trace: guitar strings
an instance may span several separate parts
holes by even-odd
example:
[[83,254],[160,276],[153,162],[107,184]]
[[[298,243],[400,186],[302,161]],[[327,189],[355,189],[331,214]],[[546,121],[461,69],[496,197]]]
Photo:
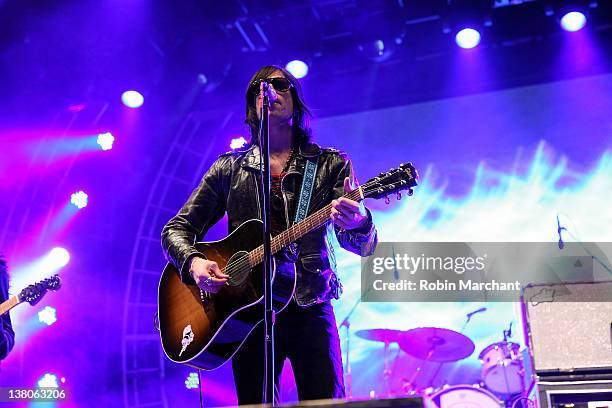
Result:
[[[236,262],[226,266],[222,271],[224,273],[231,277],[233,273],[247,267],[251,268],[250,261],[249,260],[251,253],[261,252],[263,248],[262,244],[246,255],[241,258]],[[379,181],[378,177],[360,187],[364,195],[370,192],[371,185]],[[315,218],[325,212],[330,212],[331,208],[331,204],[328,204],[307,218]],[[360,199],[359,189],[355,190],[342,196],[343,197],[353,199]],[[273,239],[278,237],[282,234],[292,229],[299,229],[306,224],[302,224],[307,220],[303,220],[295,224],[289,229],[284,231],[273,238]]]
[[[251,267],[249,258],[251,253],[257,252],[261,252],[260,248],[264,249],[261,245],[242,257],[236,262],[232,263],[221,271],[231,277],[233,273],[237,271],[247,267]],[[307,218],[315,218],[320,215],[324,212],[329,212],[331,209],[331,204],[328,204]],[[299,230],[303,226],[307,224],[302,224],[307,220],[303,220],[295,224],[289,229],[284,231],[273,238],[276,238],[290,230],[295,229]],[[361,190],[365,193],[371,187],[369,184],[375,182],[373,181],[360,186]],[[353,193],[359,193],[358,189],[343,196],[344,197],[350,198],[356,194]],[[360,198],[360,194],[358,196],[353,198]]]
[[[236,262],[228,265],[221,271],[231,277],[233,273],[247,267],[252,268],[250,264],[250,258],[251,254],[256,252],[258,253],[263,251],[263,245],[260,245],[241,258]],[[365,195],[380,188],[376,187],[372,190],[370,190],[374,184],[379,182],[381,177],[375,177],[375,178],[349,193],[342,196],[343,197],[351,199],[358,199],[358,201],[362,201],[361,194]],[[288,231],[293,230],[300,230],[303,226],[309,224],[304,224],[308,218],[316,218],[322,215],[320,213],[330,212],[331,204],[329,204],[317,211],[306,219],[301,221],[271,239],[277,238]],[[325,221],[317,226],[323,225]]]

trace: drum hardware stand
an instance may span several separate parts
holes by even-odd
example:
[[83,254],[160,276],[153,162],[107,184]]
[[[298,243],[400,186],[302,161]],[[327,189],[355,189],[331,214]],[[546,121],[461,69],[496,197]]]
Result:
[[390,379],[392,375],[393,371],[389,367],[389,363],[388,359],[389,355],[389,350],[390,342],[385,340],[384,347],[384,364],[383,375],[386,391],[386,396],[391,398],[391,384]]
[[350,360],[350,318],[358,306],[361,302],[361,297],[359,297],[352,307],[348,313],[345,318],[339,326],[339,328],[346,327],[346,355],[345,359],[346,363],[346,373],[345,377],[346,387],[346,398],[351,400],[352,396],[352,378]]
[[[486,311],[486,308],[482,307],[484,308],[477,309],[476,311],[469,313],[466,315],[466,319],[461,328],[459,332],[459,333],[463,334],[464,331],[471,320],[471,319],[475,314]],[[430,380],[430,385],[432,385],[435,379],[439,373],[442,367],[445,363],[441,362],[436,369]]]
[[[415,381],[421,371],[422,371],[424,364],[426,364],[432,356],[438,346],[444,344],[444,340],[438,337],[434,337],[429,351],[426,357],[412,375],[408,382],[405,386],[412,392],[416,391],[415,385]],[[438,369],[434,375],[429,382],[430,386],[435,376],[439,370],[443,363],[440,363]]]
[[[508,339],[512,337],[512,326],[514,322],[512,320],[509,325],[508,330],[503,330],[503,333],[504,343],[508,343]],[[510,384],[508,376],[508,374],[505,369],[503,372],[504,374],[504,380],[506,387],[506,389],[510,389]],[[522,367],[520,372],[522,377],[524,377],[524,367]],[[502,364],[506,364],[505,360],[504,362],[503,360]],[[508,398],[512,398],[511,394]]]

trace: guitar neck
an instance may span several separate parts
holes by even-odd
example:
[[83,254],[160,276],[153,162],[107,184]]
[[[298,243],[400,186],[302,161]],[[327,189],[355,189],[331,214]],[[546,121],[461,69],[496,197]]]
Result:
[[11,297],[6,301],[1,304],[0,305],[0,315],[4,314],[20,303],[19,299],[16,295]]
[[[328,204],[303,220],[295,224],[286,230],[271,239],[271,246],[272,254],[275,254],[288,245],[296,241],[311,231],[328,222],[331,212],[331,204]],[[249,263],[252,268],[262,262],[264,253],[262,244],[249,253]],[[343,196],[344,197],[358,202],[364,199],[362,188],[360,187],[355,190]]]

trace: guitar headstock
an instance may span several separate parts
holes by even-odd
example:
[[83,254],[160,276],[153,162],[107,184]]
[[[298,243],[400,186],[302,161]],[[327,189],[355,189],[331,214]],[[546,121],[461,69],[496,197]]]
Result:
[[28,286],[22,290],[20,292],[18,296],[20,302],[27,302],[31,304],[29,305],[34,305],[38,303],[46,293],[48,290],[54,291],[58,291],[61,287],[61,281],[58,274],[40,281],[34,284]]
[[413,188],[418,185],[418,172],[411,163],[406,163],[386,172],[381,173],[361,186],[363,191],[364,198],[370,198],[379,199],[384,197],[388,202],[388,195],[396,193],[399,200],[401,197],[401,191],[406,190],[410,197],[413,193]]

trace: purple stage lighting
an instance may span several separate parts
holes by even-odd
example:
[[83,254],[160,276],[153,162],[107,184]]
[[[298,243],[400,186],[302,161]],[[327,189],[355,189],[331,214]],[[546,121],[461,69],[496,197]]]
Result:
[[230,144],[230,148],[234,150],[237,149],[244,147],[247,143],[247,141],[244,137],[240,136],[240,137],[232,139]]
[[300,60],[293,60],[286,64],[286,69],[293,75],[297,78],[301,78],[305,77],[308,73],[308,65],[304,62]]
[[115,139],[111,132],[104,132],[106,133],[99,134],[97,137],[97,143],[101,148],[104,151],[111,150]]
[[194,372],[190,372],[188,376],[185,381],[185,387],[188,389],[197,389],[199,386],[199,381],[198,374]]
[[79,191],[72,194],[70,199],[71,203],[79,209],[85,208],[87,206],[88,202],[88,196],[85,192],[81,191]]
[[565,30],[570,32],[574,32],[578,31],[584,27],[586,23],[586,17],[583,13],[574,11],[566,13],[560,20],[561,27]]
[[38,318],[41,323],[45,323],[49,326],[53,324],[57,321],[56,309],[52,307],[48,306],[47,305],[44,309],[38,312]]
[[68,264],[70,257],[69,252],[65,249],[60,247],[56,247],[51,250],[47,257],[47,261],[50,267],[54,269],[60,268]]
[[130,108],[138,108],[143,105],[144,101],[143,95],[138,92],[134,90],[130,90],[124,92],[121,97],[122,101],[124,105]]
[[459,31],[456,35],[456,42],[459,47],[466,49],[470,49],[476,47],[480,42],[481,37],[480,33],[476,30],[471,28],[466,28]]

